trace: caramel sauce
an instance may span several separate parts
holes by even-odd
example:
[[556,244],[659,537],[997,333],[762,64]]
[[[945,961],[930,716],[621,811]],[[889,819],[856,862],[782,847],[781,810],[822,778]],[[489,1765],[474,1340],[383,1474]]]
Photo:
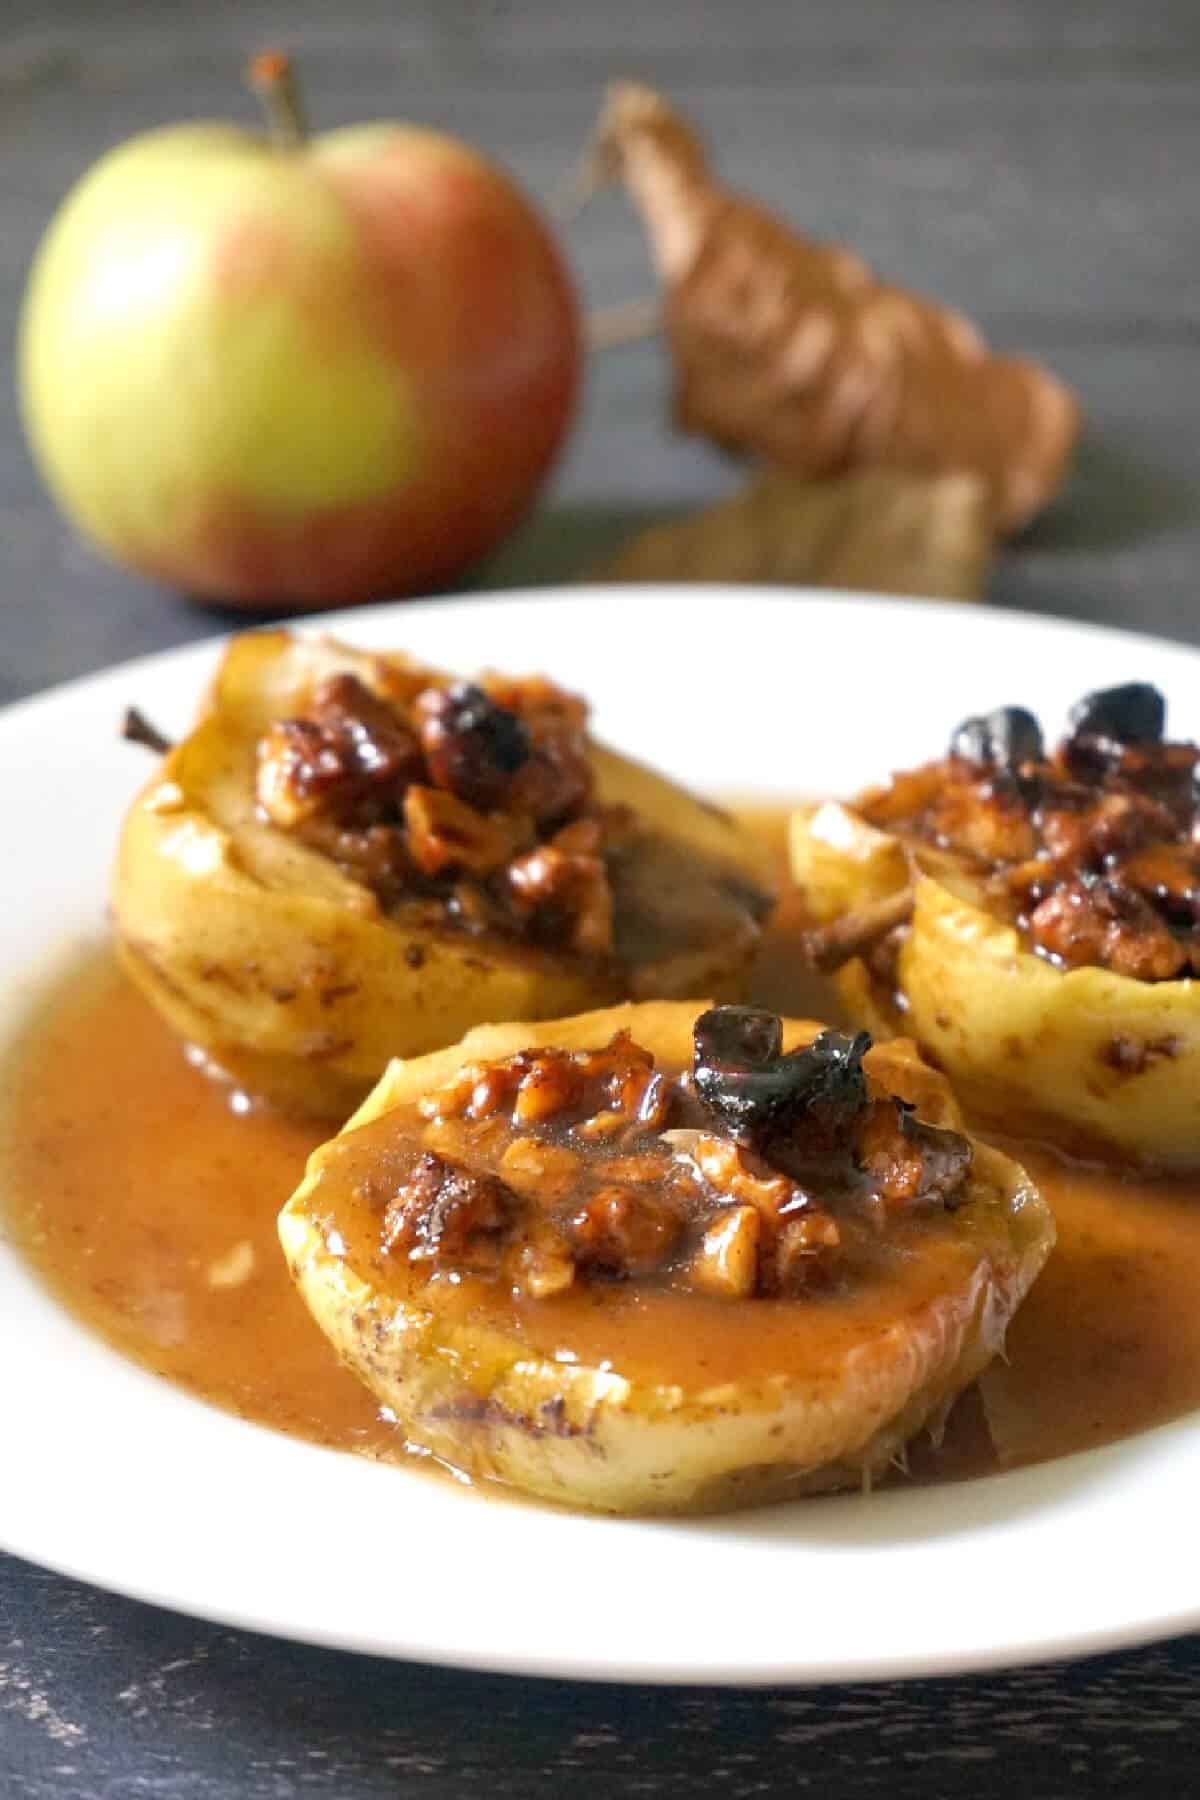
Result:
[[[380,1212],[370,1195],[390,1163],[406,1173],[422,1140],[422,1123],[414,1108],[399,1108],[348,1132],[325,1150],[307,1210],[327,1240],[335,1233],[349,1267],[363,1272],[378,1291],[431,1309],[443,1319],[515,1338],[535,1357],[560,1361],[565,1347],[574,1362],[613,1369],[632,1381],[697,1390],[729,1381],[748,1386],[800,1366],[817,1382],[836,1380],[847,1356],[864,1343],[883,1337],[897,1318],[932,1318],[946,1294],[966,1291],[982,1256],[1008,1242],[1009,1196],[977,1177],[972,1203],[952,1215],[940,1210],[890,1221],[884,1238],[843,1212],[840,1216],[845,1279],[798,1302],[794,1297],[761,1297],[739,1303],[687,1288],[685,1278],[664,1270],[629,1282],[579,1280],[565,1293],[532,1299],[504,1283],[456,1272],[429,1281],[425,1269],[380,1252]],[[487,1166],[496,1152],[462,1152],[467,1165]]]
[[291,1285],[279,1248],[274,1219],[328,1128],[289,1121],[262,1109],[238,1114],[226,1088],[191,1065],[175,1038],[105,953],[73,974],[33,1027],[8,1076],[0,1175],[5,1227],[56,1296],[119,1351],[222,1407],[314,1441],[373,1453],[385,1448],[389,1435],[368,1392],[337,1361]]
[[[196,1068],[155,1014],[102,953],[62,982],[7,1069],[0,1179],[4,1228],[58,1299],[119,1351],[192,1392],[245,1417],[310,1440],[376,1456],[396,1453],[397,1437],[365,1389],[342,1368],[292,1288],[276,1238],[275,1217],[326,1129],[231,1104],[231,1091]],[[978,1394],[958,1403],[943,1449],[916,1459],[921,1478],[944,1479],[1053,1457],[1122,1437],[1200,1407],[1200,1195],[1192,1185],[1087,1167],[1026,1141],[1002,1145],[1023,1160],[1057,1214],[1059,1244],[1009,1332],[1009,1361],[993,1364],[980,1389],[996,1448],[981,1425]],[[704,1303],[680,1293],[658,1314],[632,1284],[559,1318],[554,1303],[529,1302],[527,1328],[548,1351],[568,1328],[577,1354],[647,1373],[682,1345],[702,1378],[741,1378],[784,1349],[783,1305]],[[783,1012],[836,1019],[829,988],[795,970],[794,944],[801,910],[791,897],[782,903],[755,973],[754,998]],[[817,1313],[800,1328],[817,1354]],[[748,1325],[765,1326],[758,1348]]]

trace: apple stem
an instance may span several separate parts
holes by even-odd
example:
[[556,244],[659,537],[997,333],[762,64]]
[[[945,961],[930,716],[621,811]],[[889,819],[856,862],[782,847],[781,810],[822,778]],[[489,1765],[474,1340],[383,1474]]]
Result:
[[174,741],[159,731],[138,708],[131,706],[126,709],[122,722],[120,735],[125,740],[151,749],[164,755],[174,747]]
[[254,57],[248,67],[248,82],[262,102],[267,118],[272,142],[281,150],[294,151],[303,147],[308,137],[307,123],[292,60],[284,51],[267,50]]

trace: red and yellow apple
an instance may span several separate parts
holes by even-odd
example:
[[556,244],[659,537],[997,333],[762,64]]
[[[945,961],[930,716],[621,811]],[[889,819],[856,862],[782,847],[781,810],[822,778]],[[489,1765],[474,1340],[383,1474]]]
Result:
[[549,231],[507,176],[460,140],[403,123],[355,125],[309,141],[268,141],[226,124],[195,123],[149,132],[106,154],[66,199],[43,239],[31,272],[21,324],[19,374],[24,417],[36,461],[65,514],[114,559],[186,592],[240,604],[318,607],[414,591],[444,582],[498,540],[525,511],[568,428],[579,372],[578,313],[570,282]]

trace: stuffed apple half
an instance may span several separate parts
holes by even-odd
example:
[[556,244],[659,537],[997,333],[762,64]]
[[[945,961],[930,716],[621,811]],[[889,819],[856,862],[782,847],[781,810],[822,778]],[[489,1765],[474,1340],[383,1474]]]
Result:
[[965,1136],[948,1084],[900,1040],[881,1046],[750,1008],[649,1001],[544,1024],[480,1027],[451,1049],[392,1064],[356,1116],[311,1158],[305,1179],[280,1216],[280,1240],[303,1298],[339,1353],[397,1420],[397,1448],[430,1452],[454,1468],[572,1506],[615,1512],[705,1511],[868,1482],[924,1427],[936,1431],[954,1399],[1002,1348],[1007,1323],[1046,1260],[1055,1236],[1050,1212],[1018,1164]]
[[1015,706],[963,723],[946,757],[902,774],[851,803],[804,807],[792,818],[791,869],[819,926],[809,939],[815,961],[834,968],[850,1014],[876,1031],[909,1033],[946,1073],[974,1114],[1008,1126],[1045,1132],[1065,1144],[1177,1167],[1200,1162],[1200,818],[1196,745],[1166,740],[1163,698],[1149,685],[1132,684],[1088,695],[1073,709],[1066,737],[1050,751],[1033,716]]
[[266,631],[232,640],[196,728],[172,750],[126,816],[112,889],[116,940],[124,965],[179,1033],[252,1093],[343,1118],[395,1055],[414,1055],[454,1041],[479,1021],[544,1017],[622,997],[736,990],[770,900],[769,857],[721,811],[589,739],[585,704],[542,679],[489,675],[467,684],[396,655],[366,655],[327,640]]

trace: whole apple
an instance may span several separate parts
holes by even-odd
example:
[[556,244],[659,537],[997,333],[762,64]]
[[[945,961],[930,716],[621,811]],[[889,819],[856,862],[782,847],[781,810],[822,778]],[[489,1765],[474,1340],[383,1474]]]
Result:
[[288,100],[287,59],[270,56],[254,66],[283,123],[272,142],[225,124],[199,123],[152,131],[108,153],[69,194],[40,244],[29,279],[20,332],[19,375],[25,424],[37,463],[66,515],[112,557],[185,592],[244,605],[326,607],[442,584],[499,539],[526,509],[566,432],[576,392],[580,360],[577,304],[559,252],[534,210],[504,173],[463,143],[433,130],[402,124],[361,124],[305,142]]

